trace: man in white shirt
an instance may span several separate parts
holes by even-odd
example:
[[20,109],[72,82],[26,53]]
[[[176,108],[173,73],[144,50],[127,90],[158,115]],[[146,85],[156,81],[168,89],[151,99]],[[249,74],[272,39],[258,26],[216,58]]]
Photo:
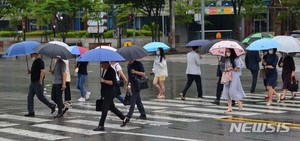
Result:
[[194,81],[196,82],[198,95],[197,97],[200,98],[204,97],[202,95],[203,91],[202,93],[201,73],[200,66],[200,60],[201,56],[198,54],[199,50],[199,49],[198,45],[197,47],[193,47],[191,51],[187,54],[187,67],[186,71],[187,77],[187,81],[185,85],[185,87],[180,94],[181,99],[184,100],[185,100],[185,96],[187,91],[193,82]]

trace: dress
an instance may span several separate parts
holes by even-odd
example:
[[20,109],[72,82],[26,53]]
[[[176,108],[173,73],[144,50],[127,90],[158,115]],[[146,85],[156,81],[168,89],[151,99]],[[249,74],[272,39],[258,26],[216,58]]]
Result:
[[[294,59],[290,56],[286,56],[285,58],[281,57],[278,64],[280,66],[278,67],[282,67],[282,77],[283,85],[282,89],[288,89],[288,84],[290,83],[291,79],[291,75],[294,70],[295,72],[295,66]],[[283,64],[283,66],[281,66],[280,65],[282,62]]]
[[[241,100],[246,97],[245,93],[242,86],[240,79],[241,74],[241,70],[238,71],[231,71],[232,75],[232,81],[228,84],[230,85],[224,85],[223,89],[222,98],[222,99],[229,100]],[[238,68],[242,69],[243,65],[243,63],[240,58],[236,58],[234,62],[235,62],[236,67],[240,67]],[[227,68],[232,67],[232,66],[229,59],[226,59],[225,64],[225,68]]]
[[266,82],[267,86],[272,86],[274,89],[277,85],[277,79],[278,75],[277,77],[278,73],[276,67],[276,66],[278,62],[278,56],[275,54],[268,54],[265,61],[266,62],[266,66],[271,65],[275,68],[273,69],[266,68]]

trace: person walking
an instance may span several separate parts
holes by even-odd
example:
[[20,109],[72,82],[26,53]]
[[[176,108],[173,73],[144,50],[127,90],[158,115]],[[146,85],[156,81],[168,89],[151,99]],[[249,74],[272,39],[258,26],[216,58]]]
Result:
[[65,100],[65,105],[69,106],[68,107],[72,105],[71,100],[71,95],[70,84],[71,80],[70,71],[69,64],[69,60],[67,60],[63,59],[63,60],[66,65],[66,87],[64,91],[65,97],[64,96]]
[[115,70],[116,74],[116,80],[117,80],[115,88],[116,88],[116,97],[120,102],[124,104],[124,98],[120,95],[122,94],[121,91],[121,78],[123,81],[122,87],[124,87],[128,85],[128,80],[122,70],[122,69],[121,65],[117,62],[111,62],[111,67]]
[[[140,61],[132,60],[133,61],[129,61],[127,68],[128,75],[128,79],[131,86],[131,91],[132,95],[130,100],[130,104],[129,111],[126,116],[122,123],[121,127],[125,126],[130,120],[130,118],[132,117],[134,110],[136,104],[140,113],[140,117],[139,115],[138,119],[143,119],[143,120],[147,119],[145,111],[140,95],[140,89],[138,88],[138,84],[137,79],[139,79],[144,76],[145,76],[145,71],[143,65]],[[128,88],[127,86],[127,90],[128,92]]]
[[66,87],[66,65],[63,60],[59,57],[58,57],[56,61],[55,65],[53,69],[53,71],[51,67],[50,67],[49,71],[53,76],[54,74],[54,81],[52,87],[51,95],[51,99],[56,103],[58,108],[58,112],[56,116],[53,117],[55,118],[59,118],[63,117],[64,114],[69,108],[63,104],[63,101],[62,94]]
[[259,71],[259,63],[261,60],[260,56],[259,55],[259,51],[247,51],[246,54],[245,60],[246,68],[251,71],[252,77],[252,82],[250,90],[250,93],[255,93],[256,86],[257,82],[257,79]]
[[270,48],[269,53],[266,57],[266,59],[264,63],[264,65],[266,69],[266,82],[268,93],[268,100],[267,104],[268,106],[272,104],[272,99],[273,95],[276,95],[277,99],[277,104],[280,100],[280,95],[276,92],[275,88],[277,85],[277,78],[278,73],[276,68],[278,61],[278,56],[276,54],[277,49],[271,49]]
[[231,82],[230,80],[229,84],[224,84],[222,96],[223,99],[227,100],[227,105],[228,107],[225,113],[229,112],[233,112],[232,107],[232,100],[234,100],[238,102],[239,111],[240,109],[241,111],[243,107],[242,102],[241,100],[246,97],[246,96],[243,89],[240,78],[241,74],[241,70],[243,66],[243,62],[242,61],[236,54],[234,50],[235,49],[228,49],[227,47],[226,52],[225,68],[224,71],[230,73],[231,73]]
[[218,79],[217,86],[216,94],[216,98],[212,104],[220,105],[220,99],[222,94],[223,88],[224,87],[222,83],[221,84],[222,73],[224,72],[225,66],[225,57],[222,56],[219,61],[218,63],[217,70],[217,75]]
[[[288,90],[288,86],[289,84],[295,76],[295,64],[294,60],[292,56],[286,53],[282,53],[281,52],[282,56],[279,61],[278,66],[281,67],[282,67],[282,75],[281,75],[283,83],[282,90],[283,88],[283,92],[281,96],[280,100],[285,100],[285,97]],[[293,91],[291,91],[292,95],[291,100],[293,100],[295,96],[295,92]]]
[[36,95],[41,102],[48,106],[51,110],[51,114],[53,114],[55,111],[56,105],[53,103],[49,102],[49,101],[44,95],[44,86],[43,82],[45,77],[45,67],[44,62],[39,56],[37,53],[34,53],[30,54],[30,55],[33,60],[34,60],[32,64],[31,70],[28,69],[28,74],[30,74],[31,79],[31,83],[30,83],[28,95],[27,100],[27,106],[28,114],[26,114],[23,116],[29,117],[33,117],[35,116],[34,107],[34,96]]
[[166,59],[163,48],[158,48],[156,52],[157,56],[155,58],[153,65],[152,71],[154,74],[155,75],[153,80],[153,84],[157,89],[159,93],[157,97],[158,98],[165,98],[165,80],[168,75],[168,72]]
[[97,128],[93,129],[95,131],[103,131],[105,130],[104,125],[107,114],[109,110],[119,117],[122,121],[126,118],[125,117],[122,112],[121,112],[116,108],[114,103],[113,100],[115,98],[116,92],[115,87],[117,82],[116,77],[116,73],[112,67],[110,66],[109,62],[101,62],[101,66],[103,69],[100,79],[101,87],[101,96],[104,97],[102,105],[102,111],[101,118],[99,122],[99,124]]
[[192,51],[190,51],[187,55],[187,66],[186,71],[187,77],[187,81],[184,88],[180,94],[179,94],[182,100],[185,100],[185,97],[188,90],[193,82],[194,80],[196,83],[197,88],[198,96],[196,97],[201,98],[203,97],[201,77],[200,60],[201,56],[198,54],[199,50],[199,47],[192,47]]
[[83,102],[89,99],[90,93],[87,92],[85,88],[85,84],[88,74],[87,70],[88,62],[77,62],[76,67],[75,65],[75,70],[78,69],[77,76],[77,81],[76,86],[77,84],[77,89],[80,90],[81,96],[77,101],[82,102]]

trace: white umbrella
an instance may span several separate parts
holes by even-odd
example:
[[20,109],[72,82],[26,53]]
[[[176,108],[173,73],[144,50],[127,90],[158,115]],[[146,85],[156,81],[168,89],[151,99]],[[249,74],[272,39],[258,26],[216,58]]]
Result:
[[277,51],[288,53],[293,53],[300,52],[300,42],[298,40],[291,36],[276,36],[272,39],[276,41],[280,44],[280,47],[277,48]]
[[99,48],[111,50],[113,51],[117,51],[118,50],[110,46],[99,46],[94,49],[97,49]]

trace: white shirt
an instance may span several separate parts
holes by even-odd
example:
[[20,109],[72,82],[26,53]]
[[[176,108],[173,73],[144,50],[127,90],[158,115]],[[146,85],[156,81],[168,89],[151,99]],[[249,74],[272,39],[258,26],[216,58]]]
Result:
[[192,51],[188,53],[187,56],[187,63],[186,74],[199,75],[201,75],[200,62],[200,58],[199,54],[194,51]]
[[115,70],[116,74],[116,80],[119,81],[120,81],[120,78],[117,72],[121,70],[122,70],[121,65],[119,63],[115,63],[113,66],[111,63],[111,67]]
[[159,77],[162,76],[166,76],[167,78],[168,74],[167,63],[165,59],[163,58],[161,63],[160,61],[160,56],[156,56],[154,60],[153,67],[153,69],[152,70],[155,75],[155,76]]

